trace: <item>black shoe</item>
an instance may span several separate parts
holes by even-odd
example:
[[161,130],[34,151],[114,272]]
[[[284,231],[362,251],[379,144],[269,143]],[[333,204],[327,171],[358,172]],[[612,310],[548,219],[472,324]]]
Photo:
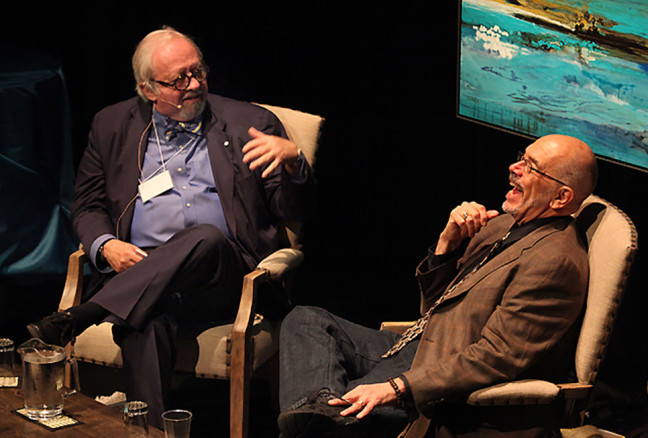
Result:
[[348,406],[332,406],[328,404],[328,400],[340,398],[326,389],[322,389],[313,394],[299,407],[282,412],[278,418],[278,426],[282,433],[287,438],[306,437],[316,437],[339,436],[345,435],[349,432],[353,425],[360,421],[353,415],[347,416],[341,416],[340,412]]
[[46,343],[61,346],[65,346],[74,338],[74,321],[70,312],[66,311],[51,314],[37,322],[27,325],[27,329],[31,336],[40,339]]

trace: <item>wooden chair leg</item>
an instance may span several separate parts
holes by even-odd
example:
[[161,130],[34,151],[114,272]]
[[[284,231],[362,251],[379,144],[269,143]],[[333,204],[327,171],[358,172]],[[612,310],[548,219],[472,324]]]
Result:
[[253,324],[256,293],[260,284],[268,280],[268,273],[259,269],[245,276],[244,280],[240,307],[230,337],[230,438],[247,438],[248,433],[250,380],[253,368],[253,341],[249,332]]
[[249,375],[236,375],[233,373],[231,377],[230,386],[230,438],[247,438],[248,434],[249,408],[249,402],[250,398],[249,389],[250,379]]

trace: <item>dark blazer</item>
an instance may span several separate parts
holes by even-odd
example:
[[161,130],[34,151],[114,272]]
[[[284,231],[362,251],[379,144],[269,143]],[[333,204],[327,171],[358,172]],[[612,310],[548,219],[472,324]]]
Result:
[[[459,285],[435,310],[423,334],[411,369],[404,374],[408,381],[422,422],[434,414],[434,407],[441,403],[463,402],[471,392],[500,382],[523,378],[535,378],[553,381],[567,378],[566,374],[573,364],[572,356],[587,288],[588,268],[586,251],[569,216],[538,228],[505,249]],[[463,265],[471,262],[481,250],[503,236],[514,222],[510,215],[503,215],[494,219],[472,239],[462,258],[428,271],[425,261],[418,267],[417,276],[421,291],[421,311],[426,312],[446,289]],[[414,427],[408,437],[424,436]]]
[[[260,106],[209,94],[207,107],[203,115],[203,125],[215,183],[221,199],[225,217],[236,245],[250,268],[278,248],[279,220],[305,220],[312,209],[315,197],[316,185],[312,170],[307,164],[307,179],[300,183],[292,182],[281,166],[265,179],[260,178],[261,171],[251,172],[243,162],[241,148],[250,139],[247,131],[251,125],[266,133],[286,137],[285,130],[275,115]],[[98,236],[110,233],[128,242],[138,188],[139,166],[143,161],[151,125],[152,107],[137,97],[103,109],[95,116],[89,137],[89,142],[79,166],[72,210],[73,226],[84,247],[89,248]]]

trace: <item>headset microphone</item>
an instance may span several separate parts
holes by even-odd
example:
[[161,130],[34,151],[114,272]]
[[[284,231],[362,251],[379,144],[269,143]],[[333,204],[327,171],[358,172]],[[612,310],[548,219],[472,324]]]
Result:
[[178,109],[180,109],[182,108],[182,104],[172,103],[174,102],[169,101],[159,97],[159,101],[160,100],[166,103],[170,104],[174,106]]

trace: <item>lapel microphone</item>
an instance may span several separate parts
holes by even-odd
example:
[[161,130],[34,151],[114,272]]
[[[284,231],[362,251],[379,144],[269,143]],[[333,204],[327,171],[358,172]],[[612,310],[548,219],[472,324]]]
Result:
[[170,104],[174,106],[178,109],[180,109],[182,108],[182,104],[173,103],[173,102],[167,100],[160,97],[158,97],[158,99],[166,103]]

